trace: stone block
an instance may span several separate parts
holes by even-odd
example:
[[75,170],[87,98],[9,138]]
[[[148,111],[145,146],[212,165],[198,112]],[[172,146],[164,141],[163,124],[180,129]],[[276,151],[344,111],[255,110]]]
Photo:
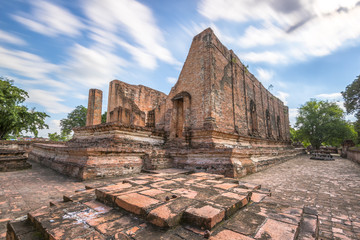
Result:
[[194,225],[198,227],[207,229],[211,230],[214,226],[222,221],[225,217],[225,209],[223,209],[209,205],[199,204],[201,205],[191,207],[187,209],[186,210],[184,214],[184,220],[192,225]]
[[296,235],[297,227],[299,226],[295,225],[286,223],[278,221],[271,219],[267,219],[265,223],[259,230],[255,236],[255,238],[276,239],[281,240],[285,240],[294,239]]
[[210,240],[231,240],[251,240],[254,238],[251,238],[242,234],[229,230],[223,230],[221,231],[215,235],[211,237],[210,236]]
[[184,211],[192,205],[193,205],[198,202],[197,201],[189,199],[179,198],[177,198],[150,211],[148,215],[147,216],[147,220],[156,226],[168,228],[169,227],[174,227],[180,224]]
[[161,203],[157,200],[137,193],[129,193],[129,194],[118,196],[115,201],[116,205],[121,208],[132,213],[139,215],[145,215],[148,209],[153,206],[159,203]]

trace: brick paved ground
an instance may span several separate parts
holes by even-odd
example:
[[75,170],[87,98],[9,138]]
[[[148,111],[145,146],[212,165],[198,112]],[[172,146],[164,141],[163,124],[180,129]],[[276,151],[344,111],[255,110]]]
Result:
[[[278,201],[291,206],[313,206],[318,210],[320,223],[320,235],[331,239],[360,239],[360,166],[348,160],[338,158],[334,161],[327,162],[311,160],[306,156],[302,156],[271,168],[241,179],[247,182],[260,183],[263,187],[272,189],[272,201]],[[61,199],[63,194],[71,194],[77,189],[84,188],[84,183],[64,177],[51,170],[33,163],[33,169],[16,172],[0,173],[0,239],[5,238],[5,223],[10,219],[14,219],[42,206],[47,206],[49,201]],[[113,180],[105,180],[110,182]]]
[[84,184],[73,179],[70,179],[63,176],[50,169],[41,166],[35,163],[32,163],[32,169],[13,172],[0,172],[0,239],[5,239],[6,227],[6,222],[22,216],[26,214],[31,210],[36,209],[45,205],[48,206],[50,200],[62,199],[63,194],[68,193],[68,194],[72,193],[77,189],[82,188]]
[[318,210],[320,223],[320,237],[326,237],[330,239],[360,239],[360,165],[346,159],[338,158],[334,161],[323,161],[311,160],[306,156],[302,156],[258,173],[242,178],[243,181],[256,183],[260,183],[263,187],[270,188],[272,192],[272,199],[277,200],[292,205],[306,205],[315,207]]

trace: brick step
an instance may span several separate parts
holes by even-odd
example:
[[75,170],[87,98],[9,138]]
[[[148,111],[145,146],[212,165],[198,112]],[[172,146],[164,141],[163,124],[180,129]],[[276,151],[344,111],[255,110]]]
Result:
[[[206,233],[205,229],[194,228],[199,219],[193,219],[191,223],[187,223],[181,226],[172,229],[154,228],[154,226],[147,224],[144,220],[122,210],[110,208],[100,202],[93,200],[83,204],[78,202],[64,202],[61,206],[51,207],[44,207],[30,213],[28,220],[8,223],[7,240],[24,239],[28,240],[43,239],[134,239],[163,239],[204,239],[204,235],[208,234],[212,240],[225,239],[292,239],[297,240],[314,239],[318,239],[318,217],[316,211],[306,207],[292,207],[268,200],[248,205],[243,211],[239,211],[234,214],[232,218],[227,219],[219,226]],[[268,192],[268,190],[257,189],[263,193]]]
[[21,156],[25,154],[27,152],[25,151],[13,149],[0,149],[0,157],[7,156]]
[[149,176],[145,178],[134,178],[104,187],[95,189],[96,199],[112,207],[118,207],[136,215],[146,220],[159,227],[168,228],[174,227],[182,223],[190,223],[197,227],[210,230],[223,220],[229,218],[242,207],[246,206],[249,202],[253,191],[261,186],[250,184],[245,184],[233,179],[225,178],[221,175],[210,174],[206,173],[196,173],[191,175],[175,176],[171,178],[164,178],[155,176]]
[[221,228],[216,229],[213,233],[209,240],[230,239],[245,239],[249,240],[254,239],[282,239],[305,240],[313,240],[318,239],[318,217],[317,212],[305,207],[292,207],[275,202],[266,200],[265,201],[251,205],[244,210],[235,215],[231,220],[224,223]]
[[319,225],[318,214],[316,210],[312,208],[304,206],[302,217],[300,224],[299,223],[299,228],[297,240],[320,239],[319,238]]
[[18,156],[14,155],[16,156],[0,156],[0,172],[13,171],[27,169],[32,167],[32,165],[31,164],[27,162],[27,157],[22,156]]
[[28,219],[22,219],[13,221],[7,223],[7,233],[6,240],[42,240],[44,239],[42,235],[32,224]]
[[15,230],[13,226],[26,225],[30,232],[35,232],[40,239],[133,239],[159,239],[163,237],[167,239],[203,239],[205,229],[213,231],[222,226],[224,222],[229,221],[251,203],[258,203],[271,194],[268,189],[261,189],[260,185],[248,183],[218,175],[205,173],[179,174],[146,174],[133,177],[104,186],[96,184],[87,186],[72,195],[63,196],[63,200],[50,202],[50,206],[41,208],[28,213],[28,220],[8,223],[8,239],[20,239],[21,233]]

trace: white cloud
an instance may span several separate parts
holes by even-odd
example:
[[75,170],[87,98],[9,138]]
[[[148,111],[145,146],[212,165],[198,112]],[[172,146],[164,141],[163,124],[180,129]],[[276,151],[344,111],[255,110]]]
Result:
[[[342,1],[338,0],[287,0],[267,1],[245,0],[241,1],[221,0],[203,0],[199,5],[199,12],[212,21],[216,21],[221,19],[236,22],[245,22],[250,23],[255,20],[257,25],[251,25],[239,36],[235,42],[242,48],[250,48],[264,46],[271,50],[272,48],[282,54],[283,58],[277,59],[277,63],[286,63],[292,61],[302,61],[309,57],[315,57],[328,55],[342,47],[351,45],[359,42],[360,34],[360,5],[357,0]],[[247,57],[254,62],[264,62],[273,63],[273,58],[268,57],[268,52],[250,52]]]
[[266,52],[262,52],[258,53],[254,52],[245,53],[241,54],[243,60],[250,62],[264,62],[273,64],[286,63],[288,60],[288,58],[284,55],[282,53],[278,52],[264,51]]
[[170,84],[175,84],[177,82],[177,78],[173,77],[168,77],[167,80]]
[[315,96],[322,99],[333,100],[342,99],[342,97],[341,93],[332,93],[330,94],[319,94]]
[[[93,27],[89,29],[97,31],[95,37],[99,43],[111,44],[111,41],[125,48],[142,67],[153,69],[157,66],[156,60],[160,60],[175,65],[180,64],[172,55],[170,51],[164,47],[165,43],[163,34],[156,24],[156,22],[151,10],[146,6],[136,1],[128,0],[106,0],[102,1],[91,0],[83,2],[83,8]],[[123,35],[131,38],[136,44],[131,44],[118,37],[118,35]],[[109,35],[106,32],[112,33],[114,37],[110,41],[104,35]],[[95,29],[103,29],[104,31],[98,31]]]
[[298,109],[296,108],[289,108],[289,120],[291,125],[294,126],[296,122],[296,118],[298,114]]
[[9,43],[19,45],[24,45],[27,43],[22,39],[21,39],[15,36],[14,35],[4,31],[0,30],[0,41]]
[[38,104],[44,107],[45,107],[46,111],[50,112],[51,113],[67,113],[69,112],[73,109],[59,102],[63,102],[64,100],[56,96],[56,94],[57,93],[38,89],[31,89],[28,91],[29,97],[28,101],[26,102],[34,103]]
[[346,114],[346,109],[344,103],[346,102],[342,101],[336,101],[336,103]]
[[257,68],[256,70],[258,74],[257,75],[258,79],[263,83],[269,83],[272,78],[273,78],[274,74],[274,72],[272,71],[266,70],[262,68]]
[[289,94],[281,91],[277,91],[276,97],[278,97],[282,102],[283,100],[284,105],[287,105],[288,104],[287,99],[289,96]]
[[33,6],[33,10],[31,14],[12,15],[14,19],[27,27],[31,30],[48,36],[56,36],[62,34],[72,36],[76,36],[80,35],[80,29],[84,27],[81,21],[65,8],[56,5],[47,1],[39,0],[34,0],[30,2]]

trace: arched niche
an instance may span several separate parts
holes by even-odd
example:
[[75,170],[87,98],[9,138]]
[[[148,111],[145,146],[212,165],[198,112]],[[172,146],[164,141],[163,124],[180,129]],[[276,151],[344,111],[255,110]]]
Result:
[[191,95],[187,92],[180,92],[172,98],[173,105],[171,121],[170,126],[170,138],[177,138],[182,139],[186,136],[184,134],[185,130],[189,129],[190,127],[191,102]]

